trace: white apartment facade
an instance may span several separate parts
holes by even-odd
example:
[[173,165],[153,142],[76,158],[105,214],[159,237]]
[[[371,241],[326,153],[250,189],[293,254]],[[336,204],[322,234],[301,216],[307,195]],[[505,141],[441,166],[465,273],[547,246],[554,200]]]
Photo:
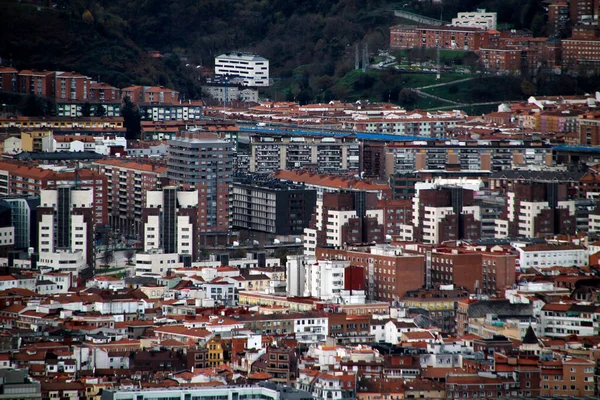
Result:
[[344,288],[344,269],[350,265],[350,261],[342,261],[320,260],[315,263],[305,263],[304,266],[306,272],[304,296],[310,296],[325,300],[331,300],[335,298],[339,298]]
[[[453,207],[444,207],[424,206],[424,216],[422,222],[420,219],[420,199],[417,193],[413,199],[413,226],[422,226],[423,238],[424,243],[440,244],[440,222],[447,216],[456,214]],[[481,210],[479,206],[463,206],[462,210],[462,214],[473,214],[475,221],[481,221]],[[404,226],[403,224],[402,230],[407,238],[413,233],[409,226]]]
[[[549,203],[544,201],[531,202],[525,201],[520,201],[518,208],[514,192],[507,193],[507,220],[495,219],[495,238],[500,239],[509,237],[509,223],[518,222],[518,235],[524,237],[536,237],[536,232],[535,223],[536,219],[543,211],[551,208]],[[557,209],[568,209],[570,215],[575,215],[576,211],[576,206],[575,201],[570,200],[568,201],[557,201]],[[592,215],[589,216],[591,221]]]
[[559,244],[539,244],[528,246],[515,246],[519,254],[518,260],[521,271],[525,271],[531,268],[541,269],[548,268],[555,266],[563,266],[567,267],[576,266],[587,266],[589,263],[589,253],[588,249],[581,245],[577,245],[570,243],[563,243]]
[[242,84],[245,86],[253,86],[264,87],[269,86],[269,61],[265,58],[253,54],[243,53],[226,53],[220,55],[215,58],[215,76],[224,77],[239,77],[243,79]]
[[550,303],[545,305],[542,309],[540,317],[541,329],[542,334],[547,337],[565,337],[573,335],[582,336],[597,336],[600,332],[600,309],[596,306],[587,304],[567,303]]
[[317,263],[315,259],[306,255],[291,255],[287,257],[286,268],[286,292],[289,297],[299,297],[303,296],[306,285],[306,265]]
[[479,9],[474,12],[459,12],[456,18],[453,18],[451,24],[453,26],[468,27],[474,27],[483,29],[488,30],[497,30],[497,13],[493,12],[488,12],[484,9]]
[[[193,218],[189,215],[182,215],[176,210],[187,208],[193,208],[197,206],[198,202],[198,190],[191,190],[187,191],[177,190],[173,187],[166,187],[161,191],[148,191],[146,195],[146,209],[159,211],[155,214],[147,215],[143,223],[143,229],[144,251],[150,251],[160,249],[168,250],[169,253],[184,254],[193,254],[194,229]],[[175,234],[174,242],[167,246],[164,232],[169,230],[169,224],[175,224],[171,227]],[[165,204],[174,192],[176,202],[172,205]],[[174,205],[177,209],[172,209]]]
[[294,319],[294,323],[293,327],[296,340],[301,343],[309,343],[324,342],[328,336],[328,318],[324,315],[313,313],[308,313]]
[[141,253],[136,253],[135,258],[135,265],[134,270],[136,276],[149,276],[162,277],[166,275],[168,271],[183,267],[183,263],[179,262],[179,254],[166,254],[159,250],[154,250]]
[[91,264],[93,260],[87,260],[92,252],[90,247],[94,244],[89,239],[93,226],[91,217],[94,201],[92,189],[79,189],[68,187],[61,187],[57,189],[45,189],[40,192],[40,218],[38,238],[38,247],[40,255],[38,264],[41,269],[48,268],[56,272],[68,272],[77,276],[86,266]]

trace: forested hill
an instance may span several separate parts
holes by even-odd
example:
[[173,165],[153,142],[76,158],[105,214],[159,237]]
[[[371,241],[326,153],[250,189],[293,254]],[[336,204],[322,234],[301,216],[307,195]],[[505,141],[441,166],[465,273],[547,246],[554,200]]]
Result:
[[[290,76],[299,65],[306,74],[337,78],[354,65],[354,44],[367,42],[373,52],[387,45],[390,25],[394,22],[391,10],[406,3],[387,0],[84,0],[0,0],[0,56],[18,68],[74,70],[118,86],[124,86],[132,83],[170,85],[192,96],[198,93],[193,77],[176,55],[190,55],[190,63],[212,66],[214,56],[223,51],[234,50],[254,51],[270,60],[274,76]],[[468,3],[467,11],[483,4],[515,4],[518,0],[444,0],[444,6],[450,13]],[[423,13],[436,13],[435,5],[414,0],[409,9],[423,8]],[[148,56],[147,50],[156,50],[171,56],[158,59]]]
[[188,92],[190,82],[176,56],[154,59],[147,55],[147,50],[157,50],[163,53],[191,55],[193,63],[212,66],[214,55],[227,50],[252,50],[270,59],[275,72],[285,74],[297,66],[307,64],[320,64],[333,73],[337,62],[343,57],[347,46],[367,38],[374,49],[385,45],[392,16],[390,4],[383,0],[260,0],[82,0],[32,1],[0,0],[0,57],[19,68],[37,68],[75,70],[120,86],[132,83],[171,85]]

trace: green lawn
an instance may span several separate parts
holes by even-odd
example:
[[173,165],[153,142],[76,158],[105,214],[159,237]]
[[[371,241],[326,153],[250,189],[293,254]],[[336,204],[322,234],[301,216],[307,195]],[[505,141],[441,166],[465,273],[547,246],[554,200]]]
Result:
[[494,102],[496,101],[500,102],[514,100],[522,100],[523,96],[520,90],[518,78],[504,77],[483,77],[479,78],[473,76],[477,78],[470,81],[455,83],[457,84],[424,89],[423,92],[457,102],[464,103]]

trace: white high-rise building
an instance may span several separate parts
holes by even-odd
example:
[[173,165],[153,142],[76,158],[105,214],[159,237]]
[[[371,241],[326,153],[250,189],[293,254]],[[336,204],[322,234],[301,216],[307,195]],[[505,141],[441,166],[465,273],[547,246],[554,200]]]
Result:
[[350,265],[350,261],[342,261],[320,260],[314,263],[307,263],[304,265],[305,269],[305,283],[304,296],[309,296],[316,297],[323,300],[330,300],[340,297],[344,288],[344,269]]
[[291,255],[287,257],[286,268],[286,287],[287,295],[291,297],[303,296],[306,284],[306,265],[317,263],[314,258],[304,255]]
[[173,186],[169,186],[160,191],[148,191],[146,195],[146,207],[143,214],[143,230],[144,250],[149,251],[163,248],[165,254],[194,254],[194,242],[196,234],[195,225],[197,218],[198,190],[179,190]]
[[39,219],[38,247],[39,251],[39,260],[38,265],[41,269],[48,268],[56,271],[69,272],[78,277],[86,267],[94,265],[94,255],[93,242],[94,238],[93,223],[93,190],[86,188],[77,188],[66,186],[55,189],[46,189],[40,191],[40,204],[38,209]]
[[236,53],[235,52],[222,54],[215,58],[215,76],[220,77],[241,77],[243,86],[258,86],[262,87],[269,86],[269,61],[266,59],[257,55],[245,53]]

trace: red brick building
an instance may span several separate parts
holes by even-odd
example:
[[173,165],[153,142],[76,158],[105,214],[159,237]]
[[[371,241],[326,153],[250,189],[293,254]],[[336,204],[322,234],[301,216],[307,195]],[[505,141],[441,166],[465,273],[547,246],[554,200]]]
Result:
[[18,90],[18,84],[17,86],[18,78],[18,72],[16,69],[9,67],[0,67],[0,91],[7,92],[16,93]]
[[514,285],[516,277],[516,263],[517,255],[511,251],[500,247],[488,248],[484,246],[474,247],[431,246],[419,245],[417,254],[422,254],[430,258],[431,272],[431,284],[435,286],[452,284],[458,287],[465,288],[471,292],[477,292],[491,294],[501,293],[505,288]]
[[407,200],[383,199],[377,201],[377,209],[382,210],[383,228],[384,237],[391,236],[396,236],[401,235],[402,225],[412,223],[412,200]]
[[548,5],[548,24],[550,31],[551,36],[557,37],[561,37],[565,33],[566,33],[569,20],[569,5],[567,1],[560,0]]
[[586,20],[590,20],[593,17],[597,17],[600,4],[600,0],[569,0],[569,13],[570,21],[573,26],[578,24]]
[[480,239],[481,233],[480,208],[474,204],[474,192],[460,187],[446,187],[441,186],[428,189],[421,189],[415,198],[413,210],[417,212],[413,217],[413,240],[433,244],[437,244],[449,241],[464,239]]
[[92,82],[90,86],[90,96],[89,98],[91,102],[108,102],[117,101],[121,100],[120,95],[120,90],[117,88],[102,82]]
[[67,100],[86,101],[90,99],[91,78],[74,72],[57,72],[55,80],[55,98],[58,100]]
[[143,86],[131,86],[122,89],[121,94],[123,98],[128,97],[134,104],[138,104],[142,101],[143,97]]
[[6,195],[19,194],[28,195],[39,194],[42,189],[52,189],[62,185],[77,185],[82,188],[93,188],[94,195],[93,222],[95,226],[104,226],[108,224],[107,204],[107,184],[106,177],[102,174],[86,169],[81,169],[74,172],[60,172],[34,167],[23,166],[7,162],[0,162],[0,195]]
[[514,73],[519,73],[521,70],[521,50],[513,49],[483,48],[476,52],[479,56],[481,62],[486,70],[494,72],[507,71]]
[[162,87],[149,87],[143,89],[142,103],[174,103],[179,101],[179,92],[175,91],[175,90]]
[[157,163],[153,163],[149,161],[144,163],[125,160],[110,159],[94,161],[93,165],[97,173],[106,177],[107,183],[106,204],[109,226],[119,230],[126,235],[135,236],[141,232],[142,212],[146,205],[146,191],[151,190],[157,190],[162,186],[161,177],[166,171],[166,167]]
[[405,296],[407,291],[422,288],[425,282],[425,255],[413,254],[403,254],[392,251],[378,251],[374,248],[361,250],[349,250],[317,247],[316,252],[317,259],[343,260],[350,261],[352,266],[364,268],[366,277],[367,296],[372,299],[382,301],[390,301],[397,300]]
[[390,44],[392,48],[411,48],[416,47],[435,48],[439,45],[441,48],[448,49],[465,50],[474,51],[488,46],[489,36],[489,31],[471,27],[439,26],[404,26],[401,25],[390,28]]
[[43,71],[23,70],[18,73],[18,87],[17,91],[22,94],[33,95],[45,97],[50,97],[54,96],[55,82],[54,80],[55,76],[55,71]]

